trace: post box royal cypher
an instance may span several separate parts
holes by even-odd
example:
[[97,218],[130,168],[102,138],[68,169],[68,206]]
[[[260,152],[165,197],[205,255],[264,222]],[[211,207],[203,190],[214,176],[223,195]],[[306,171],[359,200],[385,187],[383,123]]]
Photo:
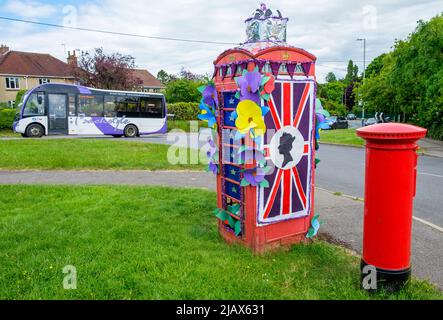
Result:
[[[262,5],[246,21],[247,40],[244,44],[224,52],[215,60],[214,81],[218,99],[217,109],[215,113],[217,125],[219,158],[217,180],[219,231],[227,242],[239,242],[250,247],[257,253],[284,245],[288,245],[305,240],[314,216],[314,186],[316,118],[315,110],[316,96],[315,65],[316,57],[305,50],[286,44],[286,28],[288,19],[283,17],[280,11],[270,9]],[[258,72],[264,77],[263,83],[272,76],[273,88],[266,98],[261,97],[257,103],[264,110],[263,117],[266,132],[259,142],[248,135],[238,138],[238,127],[236,121],[242,100],[239,95],[239,79]],[[269,170],[266,174],[266,183],[255,186],[242,184],[250,165],[238,161],[239,155],[254,148],[259,149]],[[250,86],[245,89],[252,91]]]

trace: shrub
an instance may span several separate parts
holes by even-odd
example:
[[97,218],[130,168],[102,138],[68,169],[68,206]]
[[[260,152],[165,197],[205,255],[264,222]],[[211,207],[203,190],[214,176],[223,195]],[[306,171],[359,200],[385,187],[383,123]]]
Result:
[[16,109],[2,109],[4,110],[0,110],[0,129],[11,129],[12,127],[16,111],[14,110]]
[[200,113],[199,104],[200,103],[184,102],[181,102],[177,103],[172,103],[167,105],[168,111],[168,113],[173,114],[176,116],[172,119],[175,120],[184,120],[188,121],[193,120],[197,120],[198,114]]

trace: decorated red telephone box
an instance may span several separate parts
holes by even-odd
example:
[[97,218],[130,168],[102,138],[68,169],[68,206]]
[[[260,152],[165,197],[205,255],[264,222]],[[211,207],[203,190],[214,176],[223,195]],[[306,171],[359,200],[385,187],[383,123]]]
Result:
[[[243,243],[258,253],[285,245],[297,243],[306,239],[314,214],[315,125],[316,84],[315,79],[315,56],[302,49],[286,44],[286,26],[288,19],[282,17],[280,11],[273,11],[262,5],[246,22],[248,41],[242,45],[224,52],[215,60],[214,80],[219,102],[216,117],[218,134],[219,168],[217,179],[218,207],[226,213],[219,223],[219,231],[226,241]],[[238,140],[238,126],[235,119],[240,101],[239,96],[238,77],[255,70],[262,75],[272,75],[275,82],[273,90],[266,99],[260,99],[259,103],[268,111],[263,117],[266,128],[266,132],[259,143],[248,135]],[[249,165],[237,160],[242,151],[255,149],[262,150],[266,164],[270,169],[266,174],[266,184],[242,186]]]

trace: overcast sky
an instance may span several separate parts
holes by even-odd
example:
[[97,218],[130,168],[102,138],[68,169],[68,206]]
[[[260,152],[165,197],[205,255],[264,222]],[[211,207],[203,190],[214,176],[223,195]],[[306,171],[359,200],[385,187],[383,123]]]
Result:
[[[258,5],[259,1],[253,0],[104,0],[86,1],[0,0],[0,16],[10,17],[57,24],[153,36],[240,43],[245,41],[244,21]],[[351,58],[362,67],[363,53],[362,43],[356,41],[357,38],[367,38],[367,56],[369,60],[390,49],[396,39],[404,39],[415,27],[418,20],[428,20],[443,11],[443,0],[386,0],[382,1],[322,0],[271,0],[266,2],[269,7],[278,9],[289,18],[288,31],[288,43],[311,52],[318,57],[317,75],[321,83],[327,73],[332,71],[340,77],[345,73],[347,62]],[[76,49],[85,50],[101,47],[108,52],[116,51],[134,56],[138,67],[149,69],[154,75],[162,68],[169,73],[176,73],[183,67],[197,73],[212,73],[212,63],[219,53],[233,46],[165,41],[116,36],[44,27],[0,20],[0,42],[15,50],[49,53],[65,61],[65,52]]]

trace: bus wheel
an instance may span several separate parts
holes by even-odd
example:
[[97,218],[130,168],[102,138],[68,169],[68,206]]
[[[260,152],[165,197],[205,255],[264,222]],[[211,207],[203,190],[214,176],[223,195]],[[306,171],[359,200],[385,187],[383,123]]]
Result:
[[26,133],[26,135],[27,137],[40,138],[44,135],[44,130],[42,126],[38,124],[32,124],[27,128]]
[[136,126],[134,125],[129,125],[125,127],[124,133],[125,137],[129,138],[133,138],[137,136],[138,134],[138,130]]

